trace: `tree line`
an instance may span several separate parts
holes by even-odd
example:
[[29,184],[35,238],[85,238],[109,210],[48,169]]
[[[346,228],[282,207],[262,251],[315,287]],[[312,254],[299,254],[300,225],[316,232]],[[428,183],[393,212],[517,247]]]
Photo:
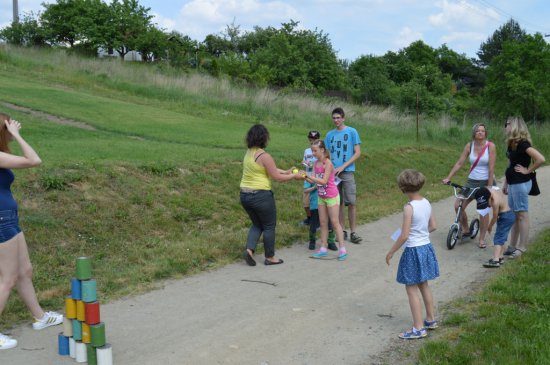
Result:
[[207,35],[201,42],[175,31],[167,32],[153,23],[150,9],[139,4],[138,0],[114,0],[109,4],[99,0],[58,0],[51,4],[43,4],[44,10],[36,14],[26,14],[17,22],[0,30],[0,38],[11,44],[32,47],[64,47],[74,52],[96,57],[98,49],[113,50],[122,58],[130,51],[137,51],[145,62],[187,71],[192,69],[218,77],[228,77],[234,81],[257,87],[271,87],[286,91],[322,95],[337,95],[356,103],[393,106],[404,112],[412,111],[418,108],[425,114],[438,114],[445,113],[460,119],[467,115],[473,118],[499,118],[511,115],[520,115],[530,121],[549,121],[550,116],[550,47],[541,33],[527,34],[515,20],[511,19],[495,31],[480,47],[476,59],[457,53],[444,44],[436,49],[419,40],[396,52],[389,51],[382,56],[363,55],[352,61],[340,60],[327,34],[320,30],[301,29],[299,23],[291,20],[278,27],[254,27],[252,31],[243,31],[234,23],[226,26],[224,33]]

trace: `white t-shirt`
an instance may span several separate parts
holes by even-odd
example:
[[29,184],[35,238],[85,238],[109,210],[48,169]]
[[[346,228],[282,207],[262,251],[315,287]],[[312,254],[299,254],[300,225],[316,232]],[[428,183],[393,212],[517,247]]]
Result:
[[428,226],[431,214],[431,205],[427,199],[423,198],[420,200],[413,200],[408,203],[413,209],[412,221],[409,233],[409,237],[405,243],[405,247],[416,247],[430,243],[429,232]]

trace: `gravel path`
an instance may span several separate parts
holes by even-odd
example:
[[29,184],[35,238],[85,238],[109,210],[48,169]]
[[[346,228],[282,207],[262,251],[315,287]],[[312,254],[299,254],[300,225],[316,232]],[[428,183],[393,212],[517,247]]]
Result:
[[[297,244],[290,248],[279,250],[277,254],[285,260],[284,265],[248,267],[242,262],[184,279],[165,282],[160,289],[142,295],[120,300],[100,307],[102,319],[106,324],[107,341],[113,345],[114,363],[121,365],[184,364],[197,365],[201,364],[278,365],[303,364],[328,365],[382,364],[399,332],[411,326],[411,317],[404,288],[395,282],[398,255],[388,268],[383,259],[392,242],[389,237],[401,224],[401,213],[361,226],[358,231],[364,239],[360,245],[348,244],[350,255],[348,261],[310,259],[306,244]],[[453,220],[452,197],[433,204],[438,229],[431,236],[440,261],[441,277],[431,283],[437,307],[471,292],[473,284],[482,282],[499,269],[484,269],[481,263],[491,257],[492,246],[485,250],[477,248],[476,240],[467,240],[448,251],[445,244],[448,227]],[[58,327],[37,332],[26,325],[10,331],[19,341],[18,348],[0,353],[0,363],[14,365],[58,365],[75,363],[73,359],[57,356],[57,333],[63,329]],[[530,199],[531,235],[535,235],[550,224],[550,211],[542,204],[550,201],[550,166],[537,171],[542,194]],[[476,206],[472,203],[468,210],[472,212]]]

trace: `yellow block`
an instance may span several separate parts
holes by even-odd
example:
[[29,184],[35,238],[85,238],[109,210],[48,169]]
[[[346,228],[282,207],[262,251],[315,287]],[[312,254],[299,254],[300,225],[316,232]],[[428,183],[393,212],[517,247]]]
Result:
[[76,308],[76,301],[73,299],[69,297],[67,298],[65,298],[65,307],[66,317],[70,319],[72,319],[76,318],[77,313]]
[[84,322],[85,320],[85,304],[83,301],[79,300],[77,300],[76,303],[76,318],[80,321]]
[[90,329],[89,325],[84,322],[82,322],[82,342],[87,344],[91,342],[91,336]]

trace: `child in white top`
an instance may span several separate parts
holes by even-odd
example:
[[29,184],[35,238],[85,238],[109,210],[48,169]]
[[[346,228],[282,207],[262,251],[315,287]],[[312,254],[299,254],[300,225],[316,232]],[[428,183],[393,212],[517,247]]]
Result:
[[[428,281],[439,276],[439,269],[435,252],[430,242],[429,233],[437,229],[429,201],[420,195],[420,190],[424,184],[425,178],[423,174],[417,171],[408,169],[401,172],[398,177],[398,185],[402,192],[407,195],[409,202],[404,206],[403,221],[400,235],[385,257],[388,265],[394,254],[400,248],[405,245],[399,264],[397,275],[397,282],[406,285],[406,290],[413,319],[413,326],[411,330],[398,335],[403,339],[413,339],[425,337],[427,333],[426,329],[435,329],[438,325],[435,319],[433,300],[431,290],[428,285]],[[418,291],[421,293],[426,313],[425,319],[422,318],[422,305]]]

